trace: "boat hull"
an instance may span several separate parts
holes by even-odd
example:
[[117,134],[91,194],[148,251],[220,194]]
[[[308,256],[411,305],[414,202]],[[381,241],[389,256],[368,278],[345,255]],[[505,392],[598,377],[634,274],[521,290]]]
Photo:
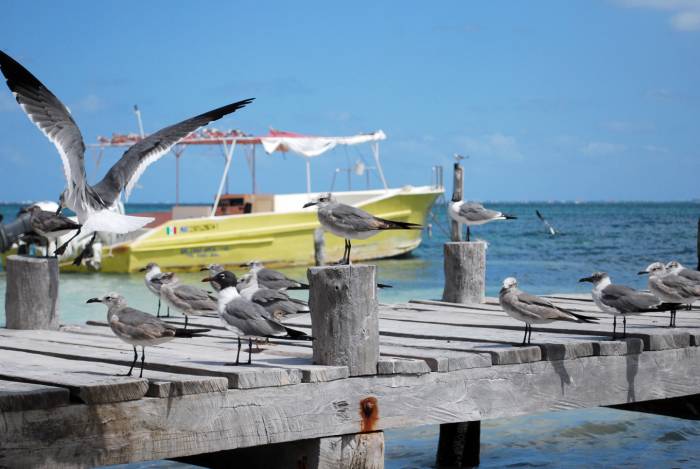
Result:
[[[150,262],[157,262],[163,269],[185,271],[198,269],[203,265],[210,263],[236,266],[254,259],[273,266],[309,265],[314,263],[314,232],[319,226],[315,210],[308,209],[283,213],[268,212],[239,215],[171,220],[128,243],[119,244],[103,250],[101,271],[124,273],[137,271]],[[405,190],[357,205],[379,217],[424,225],[428,212],[441,191],[437,190]],[[398,256],[409,252],[420,246],[423,230],[390,230],[364,240],[354,240],[352,246],[352,261],[359,261]],[[324,253],[326,262],[335,262],[342,257],[344,246],[343,239],[324,232]]]

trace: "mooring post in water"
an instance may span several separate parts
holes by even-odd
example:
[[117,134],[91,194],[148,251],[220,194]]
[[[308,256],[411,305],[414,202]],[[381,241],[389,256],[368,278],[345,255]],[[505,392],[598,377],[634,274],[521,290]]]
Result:
[[311,313],[314,363],[324,365],[348,366],[350,376],[373,375],[377,373],[377,366],[379,355],[378,308],[376,289],[376,265],[338,265],[336,266],[314,267],[308,270],[307,275],[309,282],[309,305]]
[[58,301],[58,287],[59,281],[58,260],[54,258],[32,257],[16,255],[7,256],[6,265],[6,284],[5,303],[6,325],[7,329],[52,329],[57,330],[59,326]]
[[[452,201],[459,201],[463,199],[463,168],[457,161],[454,165],[453,188]],[[457,221],[451,220],[451,241],[456,242],[461,241],[461,225]]]
[[317,227],[314,232],[314,256],[315,266],[323,266],[325,263],[324,247],[325,243],[324,238],[324,231],[322,227]]
[[[451,242],[444,244],[444,268],[445,282],[442,300],[447,302],[460,303],[483,303],[485,298],[486,243],[482,241],[475,241],[461,242],[461,226],[456,221],[452,221]],[[454,184],[452,201],[458,201],[463,199],[463,170],[459,163],[454,164]]]
[[480,421],[471,421],[458,423],[440,424],[440,430],[436,462],[437,469],[446,468],[466,468],[475,467],[480,464]]

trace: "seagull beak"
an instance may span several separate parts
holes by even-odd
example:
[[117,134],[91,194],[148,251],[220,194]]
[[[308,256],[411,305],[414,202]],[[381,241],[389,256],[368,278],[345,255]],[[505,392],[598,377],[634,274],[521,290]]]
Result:
[[639,270],[638,275],[644,275],[649,273],[649,272],[645,270],[644,271],[640,271]]
[[249,267],[249,263],[242,263],[244,264],[240,264],[239,267]]
[[102,302],[101,299],[97,298],[91,298],[87,300],[86,303],[100,303]]
[[587,277],[579,279],[579,282],[593,282],[593,278],[591,277]]
[[206,267],[202,267],[200,270],[200,272],[208,271],[209,269]]
[[211,277],[207,277],[203,279],[202,278],[201,282],[211,282],[212,280],[212,278]]
[[148,269],[145,267],[143,267],[139,269],[139,272],[144,272]]
[[309,202],[305,204],[304,204],[303,208],[305,208],[316,205],[319,203],[317,202]]

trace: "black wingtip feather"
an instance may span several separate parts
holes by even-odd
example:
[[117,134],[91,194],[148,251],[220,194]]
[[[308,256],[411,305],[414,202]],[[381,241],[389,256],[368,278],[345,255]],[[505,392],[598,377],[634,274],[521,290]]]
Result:
[[296,330],[285,326],[283,326],[287,332],[287,336],[283,338],[286,338],[296,340],[314,340],[313,337],[312,337],[301,331]]
[[577,318],[580,322],[587,323],[596,323],[600,319],[595,317],[583,315],[571,312],[572,311],[567,311],[568,313]]
[[301,283],[300,282],[298,286],[288,287],[285,289],[290,290],[307,290],[309,289],[309,285]]
[[210,329],[200,328],[196,329],[190,328],[192,329],[188,329],[177,328],[175,331],[175,337],[181,337],[188,338],[197,337],[202,334],[204,334],[210,331]]

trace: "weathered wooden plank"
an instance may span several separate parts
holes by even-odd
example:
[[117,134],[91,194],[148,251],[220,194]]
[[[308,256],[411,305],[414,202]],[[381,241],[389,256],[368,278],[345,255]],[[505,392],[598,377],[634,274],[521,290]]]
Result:
[[3,358],[0,362],[0,378],[67,388],[70,392],[71,396],[85,403],[98,404],[140,399],[145,395],[148,388],[148,380],[131,377],[117,376],[119,372],[124,373],[123,368],[103,364],[97,365],[93,363],[61,359],[37,354],[5,350],[2,354]]
[[[361,402],[371,396],[376,402],[377,417],[372,430],[516,416],[541,411],[609,405],[694,394],[700,386],[700,347],[692,347],[621,356],[596,356],[556,362],[542,361],[528,364],[468,369],[445,373],[362,377],[309,385],[248,390],[229,390],[221,395],[213,393],[169,399],[152,399],[96,406],[79,405],[60,407],[48,414],[44,411],[7,412],[3,417],[4,432],[0,432],[0,464],[42,467],[91,466],[183,456],[299,439],[357,433],[362,426]],[[60,433],[44,431],[46,427],[63,429]]]
[[224,377],[214,377],[185,375],[172,373],[156,372],[148,372],[149,387],[146,395],[149,397],[172,397],[186,395],[214,392],[224,392],[228,387],[228,380]]
[[[155,372],[162,371],[168,373],[203,376],[222,376],[226,378],[230,388],[248,388],[297,384],[301,382],[302,372],[297,368],[273,368],[261,366],[242,366],[236,367],[227,365],[226,357],[235,357],[234,349],[220,351],[216,354],[204,349],[190,356],[183,347],[164,350],[161,346],[146,348],[146,368],[154,371],[150,373],[153,378],[158,376]],[[115,338],[101,338],[102,344],[96,347],[90,336],[50,331],[18,331],[0,330],[0,349],[13,349],[68,359],[72,361],[79,359],[125,366],[129,366],[133,359],[133,350],[125,349],[123,344]],[[208,392],[208,384],[204,384],[203,392]],[[168,343],[169,347],[180,339]]]
[[63,388],[30,383],[0,380],[0,412],[17,411],[33,409],[45,409],[69,404],[70,393],[67,389]]
[[431,371],[438,372],[443,372],[452,371],[469,368],[491,366],[492,362],[491,358],[489,354],[483,354],[445,350],[418,348],[406,345],[398,346],[380,343],[380,350],[383,358],[389,356],[424,360],[429,366]]
[[58,329],[59,325],[58,296],[58,286],[59,282],[58,269],[58,259],[52,258],[33,257],[18,255],[9,255],[6,260],[6,282],[5,305],[6,327],[13,329]]
[[445,283],[442,297],[444,301],[459,303],[482,303],[485,299],[486,242],[481,241],[468,241],[464,242],[449,242],[444,244],[444,275]]
[[427,363],[421,359],[396,358],[388,357],[380,357],[380,358],[377,364],[377,374],[383,375],[402,374],[422,374],[429,373],[431,370]]

